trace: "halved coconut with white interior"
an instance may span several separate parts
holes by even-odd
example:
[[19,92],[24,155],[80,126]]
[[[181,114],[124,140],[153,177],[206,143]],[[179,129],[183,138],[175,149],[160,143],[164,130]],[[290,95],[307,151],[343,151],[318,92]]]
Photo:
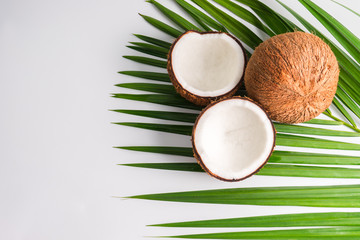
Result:
[[217,100],[230,97],[238,90],[242,81],[247,60],[245,51],[239,40],[229,34],[221,32],[205,32],[187,31],[174,41],[169,51],[167,68],[170,78],[178,93],[188,100],[198,105],[207,105],[213,100]]
[[203,169],[209,174],[214,177],[224,181],[240,181],[252,175],[261,169],[266,163],[274,149],[276,132],[273,124],[264,110],[255,102],[247,98],[233,97],[233,98],[211,103],[199,115],[195,123],[192,134],[192,142],[194,155]]

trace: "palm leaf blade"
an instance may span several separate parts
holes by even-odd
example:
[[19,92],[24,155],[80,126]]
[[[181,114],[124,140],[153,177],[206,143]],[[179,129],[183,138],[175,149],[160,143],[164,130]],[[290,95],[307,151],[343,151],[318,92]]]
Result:
[[316,135],[325,136],[333,136],[352,137],[356,137],[360,136],[360,133],[355,132],[351,132],[334,130],[325,129],[321,128],[316,128],[303,126],[284,124],[278,123],[274,123],[277,132],[293,133],[302,134]]
[[278,34],[284,33],[292,31],[297,28],[297,26],[288,20],[283,17],[279,14],[261,2],[256,0],[257,1],[249,0],[235,0],[251,8],[258,16],[260,18],[271,28],[271,30]]
[[191,148],[183,147],[179,147],[159,146],[124,146],[122,147],[116,147],[116,148],[128,150],[146,152],[153,153],[157,153],[173,155],[188,157],[193,157],[193,152]]
[[336,121],[331,120],[319,119],[313,119],[311,120],[310,120],[304,123],[311,124],[327,125],[343,125],[343,123]]
[[176,13],[165,7],[156,1],[154,0],[146,0],[151,3],[159,10],[169,19],[184,30],[194,30],[201,31],[199,28]]
[[[263,167],[257,174],[258,175],[276,176],[297,177],[327,178],[360,178],[360,169],[345,168],[335,167],[327,167],[307,166],[299,165],[277,164],[271,164],[269,163]],[[202,168],[196,163],[134,163],[132,164],[119,164],[122,165],[136,167],[156,169],[166,170],[187,171],[199,172],[203,172]]]
[[139,71],[120,71],[118,73],[130,76],[146,79],[159,81],[164,82],[170,82],[170,79],[168,74],[166,73],[153,72]]
[[176,92],[173,86],[171,85],[160,84],[146,83],[124,83],[120,84],[116,84],[115,86],[125,88],[136,90],[144,91],[149,92],[167,94],[176,94]]
[[[270,157],[268,163],[281,163],[304,164],[339,165],[360,165],[360,157],[356,156],[349,156],[329,154],[315,153],[298,152],[284,151],[275,150]],[[179,147],[157,146],[133,146],[129,147],[117,147],[120,148],[135,151],[174,155],[188,157],[192,157],[193,153],[192,148],[188,147]]]
[[146,43],[136,42],[129,42],[135,46],[130,45],[126,47],[137,51],[143,53],[147,54],[161,58],[167,59],[167,55],[168,51],[167,49],[150,44]]
[[241,23],[229,15],[214,6],[207,1],[203,0],[191,0],[197,4],[216,19],[218,21],[223,25],[238,38],[251,48],[254,48],[259,45],[262,41],[258,36],[254,34],[251,30]]
[[187,235],[169,236],[172,238],[195,239],[281,239],[304,240],[310,239],[325,240],[329,239],[338,240],[346,240],[355,239],[360,237],[360,227],[331,227],[329,228],[305,228],[301,229],[281,230],[254,231],[242,232],[231,232],[217,233],[195,234]]
[[213,0],[217,3],[221,5],[231,11],[238,16],[244,20],[250,23],[261,30],[266,33],[270,36],[274,36],[275,35],[273,31],[264,25],[256,16],[246,9],[240,6],[229,0]]
[[191,113],[177,112],[160,111],[144,110],[122,110],[118,109],[120,110],[112,110],[117,112],[146,117],[159,119],[176,121],[194,123],[198,115],[198,114]]
[[343,106],[341,104],[337,98],[336,99],[336,95],[333,100],[333,103],[336,108],[340,111],[351,124],[352,126],[356,127],[356,125],[353,119]]
[[192,127],[193,126],[179,125],[157,124],[149,123],[126,122],[115,122],[114,124],[120,125],[133,127],[145,129],[158,131],[163,132],[179,134],[184,135],[191,135]]
[[158,46],[161,47],[168,49],[170,49],[171,43],[161,40],[151,37],[139,34],[135,34],[133,35],[140,39],[144,41]]
[[125,58],[133,61],[136,62],[152,66],[163,68],[167,69],[167,61],[160,60],[146,57],[136,56],[122,56]]
[[176,95],[155,94],[113,94],[113,97],[118,98],[124,99],[131,100],[146,102],[171,106],[190,109],[201,110],[201,108],[190,103],[181,97]]
[[182,222],[159,224],[154,224],[149,226],[170,227],[194,227],[217,228],[253,227],[294,227],[317,226],[360,226],[360,212],[327,212],[325,213],[313,213],[291,214],[287,214],[273,215],[249,217],[232,218],[222,219],[206,220]]
[[181,31],[170,26],[154,18],[144,15],[140,14],[145,20],[146,21],[156,28],[165,33],[171,36],[176,38],[182,34],[182,32]]
[[[332,136],[353,137],[360,136],[360,133],[335,130],[294,125],[275,123],[274,124],[277,132],[290,133],[306,134],[313,135],[328,136]],[[197,115],[192,113],[187,113],[181,112],[177,113],[175,112],[159,111],[155,111],[142,110],[142,116],[151,117],[151,118],[171,120],[183,122],[189,122],[194,123],[196,119]],[[115,86],[129,87],[129,88],[146,91],[156,92],[168,94],[174,93],[172,86],[166,85],[160,85],[158,89],[156,84],[146,84],[142,85],[133,83],[135,84],[119,84]],[[343,123],[334,121],[326,120],[322,120],[321,123],[326,123],[332,125],[340,125]],[[146,86],[149,85],[149,88]]]
[[191,5],[187,2],[183,0],[176,0],[177,4],[182,7],[185,11],[189,12],[200,19],[201,19],[201,21],[205,23],[209,26],[217,30],[218,31],[226,32],[226,29],[220,24],[211,18],[207,15]]
[[150,200],[195,203],[226,204],[241,205],[253,205],[276,206],[300,206],[323,207],[360,207],[360,203],[357,198],[360,196],[360,185],[337,185],[335,186],[326,186],[284,187],[270,187],[248,188],[219,189],[213,190],[207,190],[183,192],[179,192],[151,194],[132,196],[128,198]]

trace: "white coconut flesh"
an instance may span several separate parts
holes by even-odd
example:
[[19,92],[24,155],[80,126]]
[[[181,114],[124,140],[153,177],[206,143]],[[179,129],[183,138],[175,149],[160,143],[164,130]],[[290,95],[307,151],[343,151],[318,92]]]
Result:
[[193,143],[200,160],[210,174],[224,180],[238,180],[243,179],[251,175],[264,165],[273,151],[275,139],[275,132],[272,123],[265,112],[257,105],[251,101],[241,98],[234,98],[221,101],[210,107],[201,115],[197,122],[193,135]]
[[179,39],[174,46],[171,55],[172,69],[177,80],[182,87],[193,94],[203,97],[208,97],[219,96],[227,93],[233,89],[240,81],[243,75],[245,66],[245,53],[237,41],[225,33],[208,33],[202,34],[195,32],[188,32]]

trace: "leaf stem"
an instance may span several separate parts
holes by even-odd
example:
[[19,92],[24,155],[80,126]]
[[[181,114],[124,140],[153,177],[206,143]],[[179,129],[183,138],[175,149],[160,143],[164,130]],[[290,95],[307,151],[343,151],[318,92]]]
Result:
[[344,125],[353,130],[357,132],[360,132],[360,129],[359,129],[356,127],[340,119],[329,113],[325,111],[324,113],[323,111],[323,114],[331,118],[336,121],[340,122]]

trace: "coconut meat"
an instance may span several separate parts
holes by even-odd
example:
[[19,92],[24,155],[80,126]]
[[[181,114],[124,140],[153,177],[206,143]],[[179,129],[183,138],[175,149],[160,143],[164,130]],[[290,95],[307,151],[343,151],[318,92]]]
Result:
[[189,92],[198,96],[205,97],[219,96],[232,90],[239,82],[243,75],[245,64],[245,53],[237,41],[231,37],[224,33],[208,33],[202,34],[195,32],[189,32],[181,37],[174,46],[171,54],[172,68],[175,76],[180,85]]
[[225,100],[214,105],[207,109],[198,120],[194,134],[194,145],[199,156],[204,166],[214,175],[226,180],[232,180],[241,179],[253,174],[265,163],[272,152],[275,140],[275,136],[273,125],[264,111],[256,104],[247,99],[233,99]]

